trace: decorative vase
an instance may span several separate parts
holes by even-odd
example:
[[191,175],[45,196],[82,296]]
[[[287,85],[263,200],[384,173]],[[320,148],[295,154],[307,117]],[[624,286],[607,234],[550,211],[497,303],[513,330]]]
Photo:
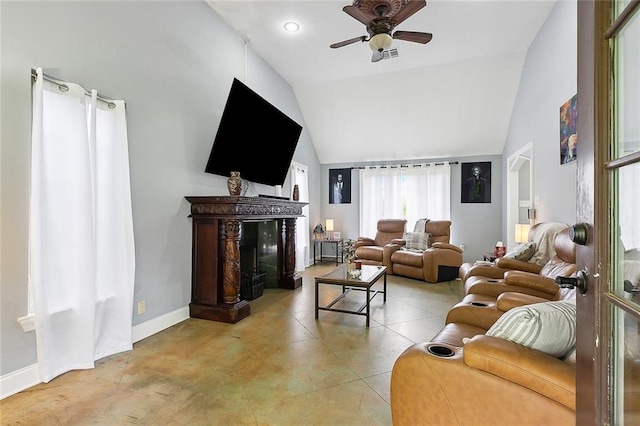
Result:
[[293,192],[292,197],[294,201],[299,201],[299,188],[297,184],[295,184],[293,188]]
[[242,180],[240,176],[240,171],[231,171],[230,176],[227,181],[228,190],[231,196],[239,196],[242,191]]

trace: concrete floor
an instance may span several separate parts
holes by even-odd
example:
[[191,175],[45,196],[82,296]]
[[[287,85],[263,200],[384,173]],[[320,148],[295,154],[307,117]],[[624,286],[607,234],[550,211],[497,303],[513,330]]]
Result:
[[[0,401],[1,425],[110,425],[143,424],[179,425],[391,425],[389,383],[394,360],[414,342],[427,341],[443,327],[446,311],[463,297],[461,280],[434,284],[389,275],[387,302],[383,304],[381,294],[372,301],[370,329],[365,328],[365,317],[332,312],[320,311],[319,320],[314,319],[314,277],[333,268],[334,264],[326,262],[308,268],[303,275],[303,286],[296,290],[265,289],[263,296],[251,302],[251,315],[235,325],[196,319],[190,319],[134,344],[134,350],[101,359],[92,370],[72,371]],[[331,300],[342,290],[337,286],[321,286],[321,305]],[[352,291],[343,303],[351,309],[363,303],[364,293]]]

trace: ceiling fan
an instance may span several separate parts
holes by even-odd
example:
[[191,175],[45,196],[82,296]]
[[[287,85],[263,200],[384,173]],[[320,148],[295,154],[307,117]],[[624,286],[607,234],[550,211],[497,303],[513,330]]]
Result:
[[358,42],[368,42],[370,47],[373,51],[372,62],[379,62],[383,57],[383,51],[390,47],[394,39],[426,44],[433,38],[431,33],[408,31],[396,31],[392,33],[395,27],[427,5],[425,0],[354,0],[353,5],[342,7],[344,12],[365,25],[369,36],[362,36],[331,44],[330,48],[338,48]]

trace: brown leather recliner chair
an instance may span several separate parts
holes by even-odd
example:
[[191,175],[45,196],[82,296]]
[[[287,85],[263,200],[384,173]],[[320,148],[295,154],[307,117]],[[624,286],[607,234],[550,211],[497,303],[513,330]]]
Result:
[[[439,425],[575,425],[575,402],[576,398],[575,363],[559,359],[540,351],[502,338],[485,335],[486,330],[469,325],[451,323],[429,342],[417,343],[405,350],[395,362],[392,372],[390,390],[392,419],[394,426]],[[460,343],[450,343],[458,335],[472,338],[464,346]]]
[[[502,279],[492,279],[484,277],[469,277],[465,283],[465,295],[462,300],[450,309],[445,320],[446,328],[472,327],[486,331],[506,312],[516,307],[538,303],[575,298],[576,290],[568,288],[560,288],[555,281],[556,276],[575,276],[577,268],[575,263],[576,245],[569,239],[569,230],[565,229],[556,235],[554,242],[556,254],[538,273],[527,272],[515,270],[506,271]],[[448,342],[455,345],[459,343],[455,339]]]
[[387,266],[387,274],[393,274],[393,269],[391,263],[391,254],[400,248],[403,242],[402,239],[404,235],[406,223],[406,219],[380,219],[377,223],[377,232],[375,238],[365,237],[358,237],[354,243],[355,251],[355,257],[364,264],[373,265],[382,265]]
[[[528,272],[539,273],[545,263],[555,255],[553,248],[554,240],[558,233],[567,228],[569,225],[559,222],[541,222],[532,226],[529,231],[528,240],[542,246],[536,248],[536,253],[527,261],[519,260],[505,257],[497,258],[492,265],[469,263],[463,263],[459,269],[459,276],[463,281],[472,276],[480,276],[497,279],[503,277],[504,273],[510,270],[519,270]],[[546,250],[546,253],[537,253],[541,250]]]
[[576,292],[575,288],[561,288],[552,280],[540,280],[531,273],[526,276],[522,276],[518,283],[521,286],[530,286],[537,291],[545,291],[546,297],[535,296],[515,291],[514,292],[506,291],[495,297],[482,294],[468,294],[448,311],[444,324],[457,323],[462,323],[489,329],[505,312],[516,307],[553,300],[564,300],[575,298]]
[[[461,309],[461,303],[450,310],[445,327],[428,342],[414,344],[402,353],[394,364],[391,379],[391,405],[393,426],[430,424],[437,425],[452,425],[463,424],[574,425],[576,388],[575,375],[575,360],[571,357],[560,359],[546,353],[503,338],[484,335],[503,313],[517,306],[528,305],[548,300],[520,293],[502,293],[498,306],[503,310],[496,316],[478,314],[472,310]],[[565,298],[575,297],[575,290],[563,292]],[[495,307],[486,309],[499,310]],[[464,343],[465,338],[471,339]]]
[[451,222],[447,220],[430,220],[426,222],[424,232],[429,233],[431,244],[424,252],[420,252],[405,250],[396,250],[391,253],[391,263],[393,267],[393,274],[422,280],[433,283],[457,279],[459,269],[462,263],[462,249],[449,243]]
[[555,255],[543,266],[539,269],[537,273],[514,270],[507,270],[500,279],[483,276],[469,276],[464,283],[464,294],[483,294],[494,298],[505,292],[518,292],[544,298],[548,300],[556,300],[558,293],[555,279],[559,276],[575,276],[577,270],[576,261],[576,246],[569,237],[568,227],[556,235],[554,242]]

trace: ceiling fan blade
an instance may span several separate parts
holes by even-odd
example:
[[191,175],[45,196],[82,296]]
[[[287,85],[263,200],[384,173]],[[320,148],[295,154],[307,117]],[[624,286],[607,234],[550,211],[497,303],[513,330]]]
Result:
[[371,62],[377,62],[383,59],[383,52],[379,51],[373,51],[372,56]]
[[330,45],[330,48],[337,48],[341,47],[358,42],[363,42],[367,40],[367,36],[362,36],[358,37],[343,41],[335,43]]
[[429,42],[433,37],[431,33],[418,32],[410,31],[397,31],[393,34],[393,38],[396,39],[413,42],[425,44]]
[[404,8],[394,15],[391,19],[395,25],[397,25],[404,21],[411,16],[421,9],[426,6],[426,0],[410,0]]
[[369,25],[370,18],[365,15],[360,9],[355,6],[351,5],[346,5],[348,6],[344,6],[342,10],[346,13],[352,17],[365,25]]

